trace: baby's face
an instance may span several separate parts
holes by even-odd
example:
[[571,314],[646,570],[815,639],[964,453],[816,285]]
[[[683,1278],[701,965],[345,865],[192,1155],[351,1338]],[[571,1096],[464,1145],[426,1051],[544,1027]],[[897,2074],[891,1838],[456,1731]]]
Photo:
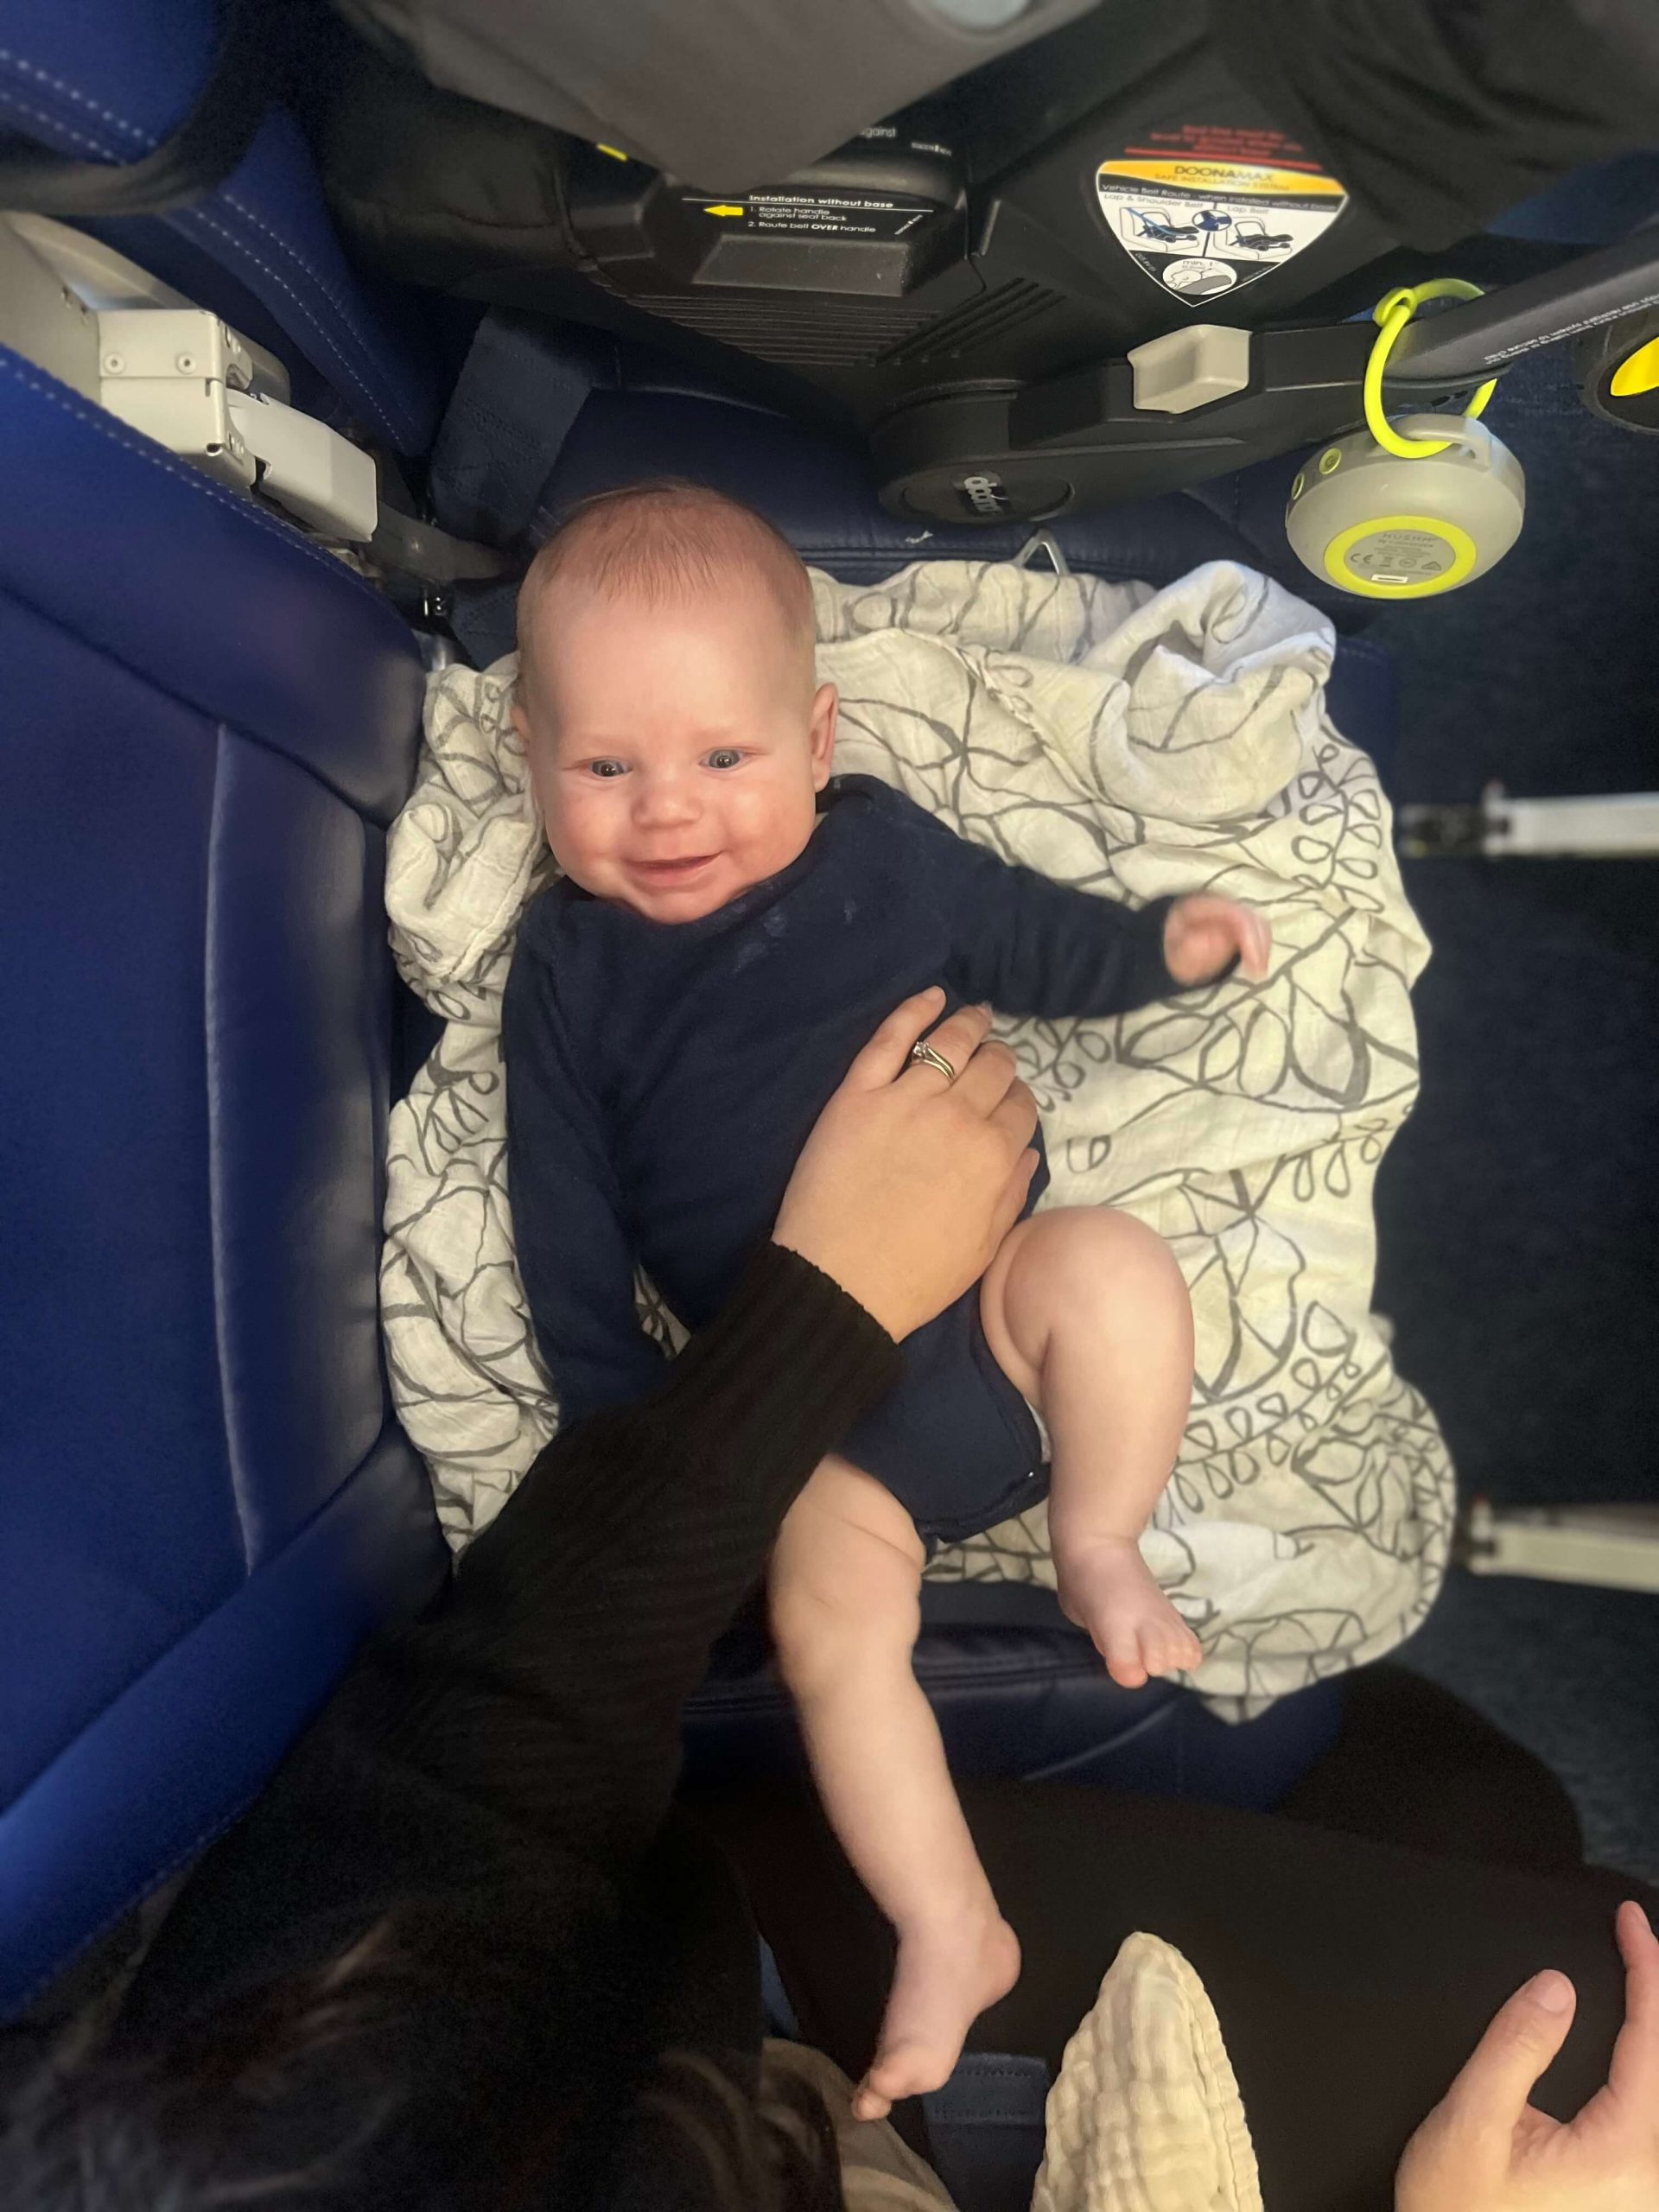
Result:
[[815,827],[817,795],[830,778],[836,709],[833,686],[814,686],[809,655],[768,601],[741,590],[663,607],[609,599],[569,588],[541,617],[533,670],[515,709],[553,854],[564,872],[589,893],[663,922],[694,921],[788,866],[805,848]]

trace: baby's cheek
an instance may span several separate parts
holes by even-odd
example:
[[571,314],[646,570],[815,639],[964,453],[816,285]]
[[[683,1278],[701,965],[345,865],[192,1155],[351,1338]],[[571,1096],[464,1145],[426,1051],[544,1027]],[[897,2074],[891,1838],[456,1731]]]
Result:
[[810,799],[804,803],[800,793],[773,791],[745,795],[739,817],[744,842],[766,856],[769,874],[788,865],[805,849],[816,821],[816,808]]
[[582,800],[564,794],[543,807],[543,822],[547,843],[562,871],[582,883],[588,870],[604,849],[601,819],[595,810],[582,804]]

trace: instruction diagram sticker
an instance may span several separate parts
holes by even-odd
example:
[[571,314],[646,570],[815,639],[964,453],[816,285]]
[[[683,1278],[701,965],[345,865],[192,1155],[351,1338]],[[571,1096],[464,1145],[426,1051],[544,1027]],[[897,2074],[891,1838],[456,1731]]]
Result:
[[1300,156],[1302,149],[1272,130],[1205,132],[1188,127],[1175,148],[1129,148],[1099,163],[1095,181],[1102,213],[1114,236],[1150,279],[1185,302],[1214,301],[1285,264],[1321,237],[1347,205],[1341,182]]

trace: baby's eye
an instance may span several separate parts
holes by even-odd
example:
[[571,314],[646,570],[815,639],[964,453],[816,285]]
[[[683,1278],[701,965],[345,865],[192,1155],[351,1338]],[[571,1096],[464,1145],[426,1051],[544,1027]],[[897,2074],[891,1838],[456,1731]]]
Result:
[[587,764],[589,773],[595,777],[609,779],[626,773],[624,764],[613,759],[602,759],[591,761]]
[[737,748],[725,747],[714,750],[708,757],[708,765],[715,769],[729,769],[740,765],[742,758],[741,753]]

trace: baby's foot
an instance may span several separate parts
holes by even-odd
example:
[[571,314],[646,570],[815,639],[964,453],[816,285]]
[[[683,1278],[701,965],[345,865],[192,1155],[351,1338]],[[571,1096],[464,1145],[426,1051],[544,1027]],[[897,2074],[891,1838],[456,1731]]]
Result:
[[1018,1940],[988,1897],[983,1905],[901,1929],[896,1971],[874,2060],[854,2097],[853,2112],[859,2120],[885,2120],[895,2101],[941,2088],[955,2069],[968,2029],[982,2011],[1007,1993],[1019,1976],[1020,1959]]
[[1125,1688],[1141,1688],[1150,1677],[1198,1666],[1203,1655],[1198,1640],[1158,1586],[1133,1540],[1090,1538],[1055,1543],[1058,1601],[1069,1618],[1089,1631],[1113,1679]]

